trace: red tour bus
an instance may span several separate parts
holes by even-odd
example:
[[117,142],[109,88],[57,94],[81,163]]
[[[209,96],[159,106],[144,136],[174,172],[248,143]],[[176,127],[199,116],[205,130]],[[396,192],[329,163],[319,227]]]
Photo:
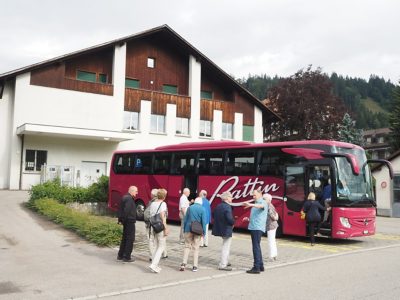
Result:
[[389,162],[382,160],[367,160],[364,150],[358,146],[342,142],[319,140],[304,141],[261,143],[226,141],[185,143],[159,147],[151,150],[133,151],[118,151],[114,153],[111,165],[108,207],[117,211],[122,197],[127,191],[130,185],[136,185],[140,191],[136,200],[138,220],[142,218],[145,207],[149,201],[151,189],[163,187],[168,191],[167,200],[170,220],[179,220],[178,205],[183,188],[187,187],[191,190],[193,198],[201,189],[207,190],[212,210],[221,200],[218,196],[227,190],[233,194],[233,212],[236,219],[235,227],[247,228],[250,210],[245,210],[242,206],[242,202],[252,200],[252,190],[261,189],[263,193],[270,193],[273,197],[273,202],[279,214],[280,234],[307,236],[306,222],[300,218],[300,213],[307,194],[312,191],[321,199],[324,186],[331,183],[331,211],[327,221],[322,223],[321,234],[333,238],[348,238],[375,234],[376,203],[374,197],[370,170],[368,164],[372,162],[386,163],[392,176],[392,170]]

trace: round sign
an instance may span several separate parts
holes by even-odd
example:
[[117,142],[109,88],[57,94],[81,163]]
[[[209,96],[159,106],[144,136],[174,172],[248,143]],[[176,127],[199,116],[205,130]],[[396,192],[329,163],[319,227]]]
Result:
[[381,182],[381,188],[383,188],[383,189],[387,187],[387,185],[386,181],[382,181],[384,182]]

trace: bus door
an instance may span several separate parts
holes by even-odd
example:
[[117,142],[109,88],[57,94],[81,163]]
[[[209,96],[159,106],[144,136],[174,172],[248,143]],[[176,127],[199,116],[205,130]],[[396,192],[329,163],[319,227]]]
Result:
[[305,199],[305,171],[304,166],[295,166],[285,166],[285,192],[284,197],[283,218],[282,222],[283,224],[283,234],[306,236],[306,225],[305,220],[300,219],[300,212],[303,206]]

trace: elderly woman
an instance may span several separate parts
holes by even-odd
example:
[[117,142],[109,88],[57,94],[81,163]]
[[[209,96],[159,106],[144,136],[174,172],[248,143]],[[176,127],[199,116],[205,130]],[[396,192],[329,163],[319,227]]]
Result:
[[330,207],[325,208],[317,201],[315,201],[316,197],[315,193],[311,192],[310,192],[308,196],[306,201],[303,206],[303,210],[306,214],[306,220],[309,230],[309,231],[311,246],[314,246],[315,242],[315,237],[314,235],[315,227],[317,227],[317,233],[319,233],[319,231],[321,220],[321,215],[319,211],[320,210],[330,210]]
[[218,269],[225,271],[231,271],[232,269],[228,263],[229,259],[230,249],[232,237],[232,232],[235,221],[233,216],[232,209],[230,203],[232,203],[232,194],[229,192],[225,192],[220,195],[222,202],[216,207],[213,213],[214,221],[212,232],[213,236],[221,236],[222,240],[221,258]]
[[277,220],[278,222],[278,215],[274,206],[271,201],[272,201],[272,196],[268,193],[263,195],[263,199],[265,200],[268,205],[268,209],[267,226],[266,224],[268,238],[269,256],[269,260],[272,261],[276,260],[277,256],[276,232],[276,231],[279,226]]
[[187,210],[183,221],[184,225],[183,227],[185,242],[183,258],[183,261],[180,267],[180,271],[184,271],[188,260],[189,254],[191,249],[193,249],[193,266],[192,271],[197,273],[198,269],[198,262],[199,250],[200,242],[202,234],[199,235],[191,232],[192,222],[199,222],[203,229],[203,235],[206,230],[206,226],[207,222],[205,209],[202,205],[202,198],[197,197],[194,202]]

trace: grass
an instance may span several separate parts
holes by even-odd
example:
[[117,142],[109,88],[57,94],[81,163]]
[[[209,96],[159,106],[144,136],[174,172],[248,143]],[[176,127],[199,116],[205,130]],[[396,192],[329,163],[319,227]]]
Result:
[[382,113],[387,114],[389,113],[378,104],[380,103],[375,102],[373,99],[368,97],[368,98],[362,100],[363,105],[370,111],[374,113]]

